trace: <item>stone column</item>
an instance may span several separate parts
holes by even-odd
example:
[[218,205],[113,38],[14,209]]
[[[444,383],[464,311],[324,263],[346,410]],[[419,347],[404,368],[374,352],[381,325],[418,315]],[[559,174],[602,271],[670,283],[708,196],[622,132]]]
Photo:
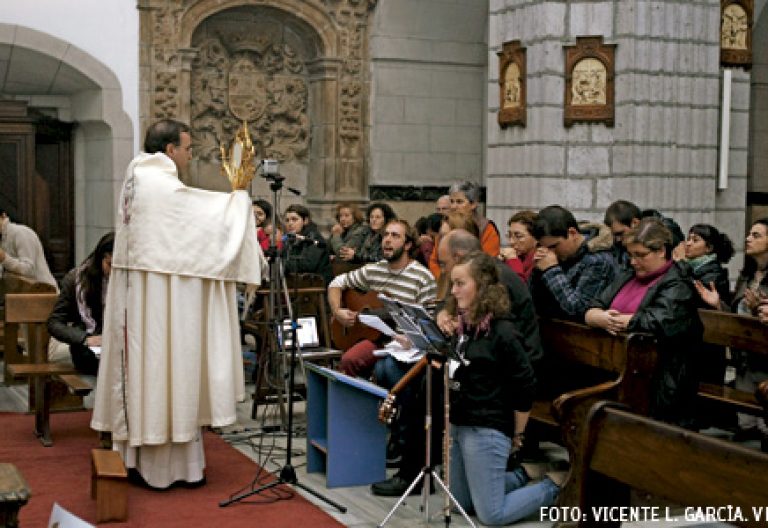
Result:
[[[693,222],[718,222],[735,240],[742,239],[745,163],[739,153],[748,122],[740,117],[749,107],[744,74],[735,75],[733,138],[732,188],[720,193],[716,188],[719,131],[720,85],[719,39],[720,1],[712,0],[697,2],[659,1],[567,3],[552,1],[514,3],[492,0],[489,31],[488,194],[489,216],[502,226],[513,212],[558,203],[574,211],[578,218],[602,219],[605,208],[616,199],[629,199],[643,208],[656,208],[677,220],[685,231]],[[615,95],[615,126],[577,123],[567,130],[563,125],[564,81],[564,45],[575,44],[577,36],[601,35],[606,44],[616,44]],[[498,53],[503,42],[516,39],[527,48],[528,126],[500,129],[495,120],[498,107]],[[726,216],[719,215],[721,208],[729,210]]]
[[338,112],[337,97],[341,64],[341,59],[325,57],[308,65],[310,76],[309,113],[312,117],[310,137],[312,138],[309,165],[307,202],[313,212],[313,216],[319,218],[327,215],[332,208],[336,198],[336,180],[339,169],[338,150],[338,138],[336,122]]

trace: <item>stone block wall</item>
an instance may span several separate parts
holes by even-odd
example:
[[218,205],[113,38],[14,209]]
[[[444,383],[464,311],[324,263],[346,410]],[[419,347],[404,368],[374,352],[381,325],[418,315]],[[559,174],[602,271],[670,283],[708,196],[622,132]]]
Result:
[[444,186],[458,179],[481,181],[483,176],[485,87],[486,79],[486,33],[488,6],[484,0],[388,0],[377,4],[370,33],[371,76],[370,133],[370,185]]
[[[539,208],[556,202],[570,209],[580,218],[601,220],[606,207],[616,199],[629,199],[643,208],[656,208],[677,220],[685,230],[695,222],[712,222],[725,229],[736,241],[743,240],[749,116],[749,73],[734,71],[731,125],[730,182],[726,191],[717,191],[721,74],[719,59],[719,1],[553,1],[491,0],[489,17],[487,150],[488,215],[502,226],[514,211]],[[565,79],[563,46],[575,44],[577,36],[602,35],[606,44],[616,44],[615,97],[615,126],[578,123],[567,129],[563,124]],[[527,48],[528,127],[500,128],[496,123],[499,95],[497,53],[504,42],[516,39]]]

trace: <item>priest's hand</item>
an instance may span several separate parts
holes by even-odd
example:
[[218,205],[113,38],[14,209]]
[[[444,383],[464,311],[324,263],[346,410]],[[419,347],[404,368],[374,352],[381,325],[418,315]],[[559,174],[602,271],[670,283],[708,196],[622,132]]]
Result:
[[100,335],[91,335],[93,336],[88,336],[86,339],[85,344],[90,347],[98,347],[102,346],[102,336]]

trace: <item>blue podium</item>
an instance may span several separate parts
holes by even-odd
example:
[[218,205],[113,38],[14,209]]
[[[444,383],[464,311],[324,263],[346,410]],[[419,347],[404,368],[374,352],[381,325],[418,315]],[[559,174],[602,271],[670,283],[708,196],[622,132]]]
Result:
[[388,393],[385,389],[364,380],[309,363],[305,363],[307,382],[307,473],[325,472],[327,488],[370,484],[386,478],[386,455],[387,427],[377,420],[378,406]]

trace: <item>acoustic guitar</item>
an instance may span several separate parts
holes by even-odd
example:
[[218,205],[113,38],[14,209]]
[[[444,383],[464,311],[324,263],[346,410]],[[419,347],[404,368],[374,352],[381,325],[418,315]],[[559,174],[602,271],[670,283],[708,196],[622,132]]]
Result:
[[[333,317],[331,324],[331,336],[333,344],[339,350],[346,351],[360,341],[365,340],[375,341],[382,335],[379,331],[364,324],[358,321],[351,327],[345,327]],[[342,307],[357,312],[371,311],[384,306],[378,298],[377,292],[371,291],[365,293],[352,289],[347,289],[342,294]]]
[[391,424],[394,419],[397,415],[398,410],[397,403],[397,395],[415,378],[422,372],[427,365],[428,359],[425,354],[396,384],[390,391],[379,407],[377,416],[379,421],[387,425]]

